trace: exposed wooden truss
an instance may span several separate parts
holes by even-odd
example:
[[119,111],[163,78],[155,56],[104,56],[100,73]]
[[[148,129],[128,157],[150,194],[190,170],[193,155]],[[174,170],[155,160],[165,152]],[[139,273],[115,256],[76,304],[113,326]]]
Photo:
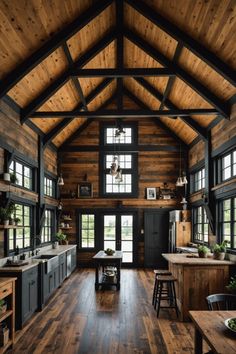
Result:
[[[207,139],[206,129],[201,126],[196,120],[192,119],[191,115],[220,115],[226,118],[230,118],[230,104],[218,97],[199,81],[180,66],[178,60],[183,48],[187,48],[205,62],[230,83],[235,85],[236,79],[233,70],[206,48],[152,9],[142,1],[128,0],[104,0],[96,2],[73,22],[57,33],[46,43],[2,80],[0,91],[0,98],[5,94],[18,82],[58,47],[62,47],[68,62],[68,68],[53,82],[25,107],[21,111],[21,123],[30,122],[28,118],[65,118],[60,123],[44,136],[43,141],[44,146],[51,142],[75,117],[96,118],[149,117],[165,117],[174,118],[178,117],[205,140]],[[132,30],[124,27],[124,1],[158,27],[162,29],[178,42],[172,61]],[[77,59],[74,62],[66,41],[83,28],[114,2],[116,6],[116,20],[115,28],[111,28],[104,36]],[[126,89],[122,78],[133,78],[150,93],[160,101],[159,109],[155,110],[139,105],[142,109],[136,110],[128,110],[123,108],[123,97]],[[176,77],[181,79],[204,99],[212,108],[181,109],[172,103],[168,98]],[[71,79],[81,100],[73,111],[36,111],[51,97]],[[164,67],[158,68],[124,68],[124,39],[127,39]],[[89,111],[87,105],[101,93],[111,81],[111,79],[116,79],[117,85],[116,91],[117,103],[117,110],[107,110],[100,108],[94,111]],[[115,39],[117,47],[116,68],[102,69],[86,69],[82,68]],[[85,97],[78,78],[97,78],[102,77],[107,78],[86,97]],[[148,76],[165,76],[169,77],[165,90],[162,94],[145,79]]]

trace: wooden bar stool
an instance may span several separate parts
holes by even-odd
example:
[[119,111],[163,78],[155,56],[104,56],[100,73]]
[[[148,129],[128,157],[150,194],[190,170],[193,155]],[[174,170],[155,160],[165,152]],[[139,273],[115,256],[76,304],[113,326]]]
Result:
[[[176,314],[178,318],[178,310],[176,298],[175,286],[175,282],[177,279],[171,275],[159,275],[155,278],[157,278],[157,294],[156,298],[157,312],[157,318],[159,315],[160,308],[175,308]],[[166,300],[168,303],[168,305],[162,306],[161,303],[162,300]],[[163,287],[166,286],[166,289]]]
[[155,281],[154,286],[153,293],[152,306],[153,304],[154,308],[156,308],[156,304],[157,292],[157,276],[160,275],[172,275],[172,274],[169,270],[161,269],[157,269],[155,270],[154,271],[155,277]]

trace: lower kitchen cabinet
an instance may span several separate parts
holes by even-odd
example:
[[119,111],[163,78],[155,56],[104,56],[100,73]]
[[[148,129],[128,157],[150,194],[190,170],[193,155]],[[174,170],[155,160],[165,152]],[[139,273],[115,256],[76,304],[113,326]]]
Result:
[[66,256],[66,252],[65,252],[59,256],[59,284],[61,284],[65,279],[67,275],[66,270],[67,272]]
[[38,267],[35,267],[31,269],[22,273],[22,279],[21,300],[21,309],[22,307],[21,325],[37,310],[38,306],[38,285],[39,287],[38,280]]
[[57,267],[48,273],[44,272],[43,273],[43,283],[42,281],[43,287],[42,291],[43,295],[42,298],[43,304],[44,304],[52,293],[59,285],[59,268],[57,265]]
[[77,265],[77,255],[76,248],[72,248],[71,251],[71,271],[74,271]]

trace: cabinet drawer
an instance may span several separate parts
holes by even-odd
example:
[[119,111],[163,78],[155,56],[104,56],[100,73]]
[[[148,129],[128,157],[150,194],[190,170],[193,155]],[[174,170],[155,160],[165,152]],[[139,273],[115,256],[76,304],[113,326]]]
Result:
[[59,262],[62,263],[66,260],[65,259],[66,253],[64,253],[60,255],[59,258]]
[[12,283],[8,283],[10,284],[6,284],[6,285],[1,287],[0,290],[0,299],[1,299],[7,296],[12,293]]

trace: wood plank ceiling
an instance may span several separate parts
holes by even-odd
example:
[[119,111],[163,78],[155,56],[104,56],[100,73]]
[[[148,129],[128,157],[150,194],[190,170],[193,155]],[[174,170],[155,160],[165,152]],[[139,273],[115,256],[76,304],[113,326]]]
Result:
[[[53,142],[58,148],[85,123],[87,111],[99,111],[115,100],[118,105],[112,105],[113,113],[116,108],[117,113],[131,109],[136,109],[135,115],[139,115],[138,110],[147,109],[154,114],[153,110],[178,110],[175,118],[157,114],[156,118],[189,145],[199,136],[205,140],[208,128],[214,120],[229,119],[232,100],[236,93],[235,79],[236,57],[236,0],[212,0],[206,1],[180,0],[176,1],[168,0],[112,0],[67,0],[35,1],[1,0],[0,5],[0,76],[1,82],[0,97],[8,96],[20,107],[22,123],[33,122],[44,134],[44,143]],[[107,77],[99,76],[99,70],[92,73],[87,71],[87,77],[79,77],[84,75],[86,69],[114,69]],[[161,69],[165,68],[171,76],[148,75],[147,69]],[[70,112],[77,109],[76,115],[56,117],[52,112]],[[128,73],[122,69],[133,69],[141,69]],[[196,109],[192,116],[186,110]],[[42,112],[38,118],[36,112]],[[208,109],[214,109],[209,114]]]

